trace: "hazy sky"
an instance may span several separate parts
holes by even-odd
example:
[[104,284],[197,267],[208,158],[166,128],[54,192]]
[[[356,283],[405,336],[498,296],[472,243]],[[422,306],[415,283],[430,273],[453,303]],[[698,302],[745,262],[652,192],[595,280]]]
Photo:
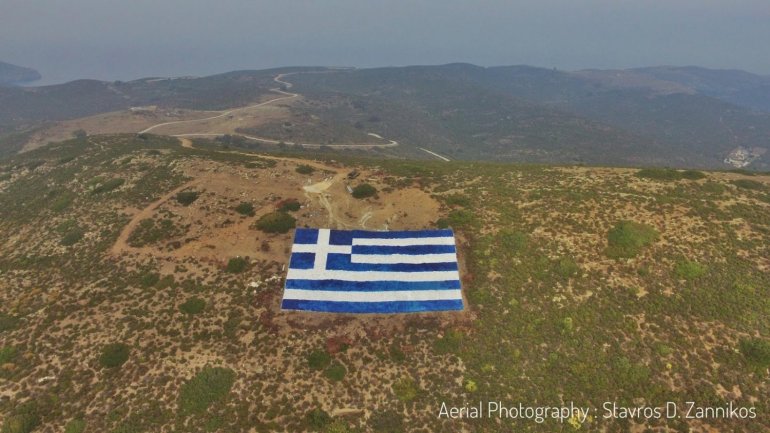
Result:
[[468,62],[486,66],[524,64],[565,69],[598,68],[620,68],[668,64],[742,69],[770,75],[770,0],[417,0],[268,0],[0,0],[0,60],[37,68],[48,83],[80,78],[131,79],[149,76],[203,75],[238,69],[255,69],[291,65],[339,65],[363,67]]

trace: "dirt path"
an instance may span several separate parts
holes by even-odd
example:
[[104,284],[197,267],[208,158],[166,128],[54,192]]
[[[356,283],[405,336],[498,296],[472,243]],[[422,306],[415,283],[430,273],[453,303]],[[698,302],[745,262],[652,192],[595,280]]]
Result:
[[152,217],[155,210],[164,203],[176,196],[176,194],[184,190],[200,183],[200,179],[195,179],[184,184],[170,191],[134,215],[126,226],[122,229],[118,238],[111,248],[112,255],[118,255],[122,252],[128,249],[135,249],[128,245],[127,241],[131,234],[142,220]]

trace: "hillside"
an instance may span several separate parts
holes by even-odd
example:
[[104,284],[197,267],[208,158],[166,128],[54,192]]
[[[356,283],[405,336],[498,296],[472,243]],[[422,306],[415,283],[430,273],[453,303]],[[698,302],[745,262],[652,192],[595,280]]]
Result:
[[[569,72],[526,66],[482,67],[466,64],[363,69],[289,68],[259,71],[241,71],[201,78],[145,79],[127,82],[78,81],[60,85],[32,88],[0,88],[0,154],[9,154],[70,136],[81,128],[90,133],[139,132],[156,125],[172,122],[175,126],[151,130],[159,134],[216,136],[229,135],[250,136],[246,144],[310,143],[313,147],[370,144],[371,133],[399,143],[392,148],[364,147],[392,157],[431,158],[429,151],[450,159],[548,163],[575,163],[622,166],[667,166],[683,168],[746,168],[757,171],[770,171],[770,112],[761,110],[770,105],[768,78],[739,71],[722,71],[691,67],[660,67],[625,70],[592,70]],[[291,86],[291,101],[281,97],[272,111],[264,109],[237,117],[230,112],[281,96]],[[211,109],[223,114],[221,121],[192,123],[187,120],[212,118]],[[290,81],[274,82],[279,75]]]
[[[339,152],[325,158],[310,154],[260,155],[224,150],[220,143],[146,135],[127,134],[81,137],[0,160],[0,432],[271,432],[275,431],[384,432],[419,431],[443,432],[664,431],[765,431],[770,429],[770,339],[770,176],[714,172],[353,158]],[[280,311],[279,307],[292,233],[268,233],[263,217],[277,214],[301,227],[418,229],[450,226],[456,231],[466,308],[464,312],[399,316],[345,316]],[[553,406],[571,402],[591,409],[586,420],[547,421],[439,418],[441,403],[462,406],[481,401]],[[662,406],[669,402],[722,406],[755,407],[755,419],[604,419],[604,401],[624,406]],[[426,115],[428,104],[422,96],[392,96],[386,82],[373,101],[416,101],[410,113]],[[346,192],[345,183],[373,185],[377,195],[355,200]],[[491,99],[481,92],[469,103],[521,108],[517,99]],[[361,174],[355,181],[344,180],[353,168]],[[429,107],[445,107],[443,98]],[[451,86],[432,80],[443,91]]]
[[42,77],[36,70],[7,63],[0,61],[0,86],[19,84],[38,80]]

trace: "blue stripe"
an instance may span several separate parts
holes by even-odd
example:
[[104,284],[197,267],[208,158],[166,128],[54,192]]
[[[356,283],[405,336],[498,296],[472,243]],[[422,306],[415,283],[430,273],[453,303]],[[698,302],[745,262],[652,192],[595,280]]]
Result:
[[379,246],[357,245],[353,245],[351,250],[352,254],[365,254],[386,255],[399,254],[410,255],[431,254],[454,253],[456,252],[454,245],[425,245],[403,246]]
[[295,231],[294,244],[316,244],[318,241],[318,229],[310,229],[298,228]]
[[371,271],[394,272],[419,272],[442,271],[457,271],[458,267],[457,262],[429,263],[419,264],[402,264],[404,263],[387,264],[351,263],[351,255],[334,253],[327,254],[327,261],[326,270],[339,270],[363,272]]
[[430,230],[408,231],[373,231],[353,230],[352,232],[353,238],[387,239],[416,238],[443,237],[453,237],[453,232],[449,229],[443,229],[441,230]]
[[330,245],[352,245],[353,231],[337,230],[330,230],[330,239],[329,241]]
[[379,291],[403,291],[440,290],[461,289],[460,280],[420,282],[392,281],[367,281],[363,282],[336,280],[320,280],[286,279],[285,288],[289,289],[342,291],[370,292]]
[[347,302],[325,301],[291,300],[283,300],[281,308],[287,310],[298,310],[341,313],[399,313],[455,310],[463,310],[463,304],[461,299],[455,300],[417,301],[366,302]]
[[291,255],[289,267],[295,269],[312,269],[314,265],[315,257],[315,253],[292,253]]

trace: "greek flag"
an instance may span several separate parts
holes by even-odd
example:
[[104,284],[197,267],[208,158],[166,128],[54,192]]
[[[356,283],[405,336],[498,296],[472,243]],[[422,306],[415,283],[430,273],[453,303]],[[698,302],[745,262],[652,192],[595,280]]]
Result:
[[356,230],[296,229],[282,303],[282,309],[346,313],[398,313],[453,310],[463,310],[463,305],[454,237],[452,230],[397,231],[383,232]]

